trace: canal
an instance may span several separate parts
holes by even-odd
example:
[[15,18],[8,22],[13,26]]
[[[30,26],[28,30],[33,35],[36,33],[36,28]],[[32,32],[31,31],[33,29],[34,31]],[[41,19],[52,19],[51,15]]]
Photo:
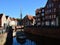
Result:
[[25,39],[24,41],[20,40],[18,40],[15,38],[17,37],[13,38],[13,45],[35,45],[37,44],[33,41],[29,39]]
[[51,38],[41,37],[33,35],[27,33],[26,35],[26,39],[22,40],[18,39],[15,37],[14,37],[8,41],[7,41],[6,45],[60,45],[60,40],[56,39],[52,38],[54,39]]
[[[14,37],[12,36],[12,32],[13,32],[10,26],[8,33],[5,44],[3,45],[60,45],[60,39],[56,39],[48,37],[41,36],[39,35],[35,35],[28,33],[24,32],[24,34],[26,37],[26,38],[22,40],[18,38],[16,37],[18,36]],[[20,38],[22,37],[20,36],[19,36]]]
[[60,45],[60,40],[58,39],[50,38],[37,36],[36,35],[26,34],[26,40],[25,38],[23,42],[23,40],[16,39],[16,37],[13,38],[13,45]]

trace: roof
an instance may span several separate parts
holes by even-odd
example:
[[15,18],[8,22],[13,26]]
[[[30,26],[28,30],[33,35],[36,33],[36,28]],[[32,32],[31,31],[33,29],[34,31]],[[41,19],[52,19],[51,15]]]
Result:
[[2,18],[3,14],[0,14],[0,20]]
[[6,16],[6,18],[7,20],[9,16]]
[[29,20],[35,19],[34,18],[34,16],[28,15],[26,15]]

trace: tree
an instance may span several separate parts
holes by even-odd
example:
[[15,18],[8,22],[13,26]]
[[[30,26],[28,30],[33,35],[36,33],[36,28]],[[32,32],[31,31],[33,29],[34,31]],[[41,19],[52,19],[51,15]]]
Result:
[[22,19],[17,18],[18,22],[18,25],[22,25],[23,23],[22,24]]

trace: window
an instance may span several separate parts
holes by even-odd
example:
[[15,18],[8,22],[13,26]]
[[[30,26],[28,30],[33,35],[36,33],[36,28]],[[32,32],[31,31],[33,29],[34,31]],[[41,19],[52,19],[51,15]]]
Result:
[[40,22],[38,22],[37,25],[40,25]]
[[38,14],[37,17],[40,17],[40,14]]
[[48,4],[47,7],[47,8],[51,8],[52,6],[52,4]]
[[44,16],[44,13],[42,13],[42,16]]
[[56,12],[56,8],[54,8],[54,12]]
[[54,18],[56,18],[56,15],[54,15]]
[[41,13],[41,11],[38,12]]
[[58,0],[53,0],[54,2]]
[[45,11],[45,14],[47,14],[47,11]]
[[48,16],[45,16],[45,19],[48,19]]
[[42,9],[42,12],[44,12],[44,9]]
[[49,12],[49,10],[47,10],[47,15]]
[[51,15],[49,17],[51,20]]
[[42,22],[42,27],[44,24],[44,22]]
[[51,25],[55,26],[55,21],[51,21]]
[[52,15],[52,18],[54,18],[54,15]]
[[36,22],[38,22],[38,19],[36,17]]
[[59,7],[60,9],[60,4]]
[[45,23],[48,27],[49,25],[49,21],[46,21]]
[[53,4],[52,2],[52,6],[53,8]]
[[50,8],[49,13],[51,13],[51,9]]
[[49,8],[51,8],[51,6],[53,5],[49,4]]
[[49,14],[51,11],[52,10],[49,10]]
[[48,9],[48,4],[47,7]]
[[52,12],[51,8],[50,10],[48,10],[44,13],[47,14],[48,14]]
[[42,20],[46,19],[44,18],[43,16]]
[[56,26],[60,25],[59,24],[59,20],[57,16],[56,18]]
[[38,21],[40,21],[40,18],[38,18]]

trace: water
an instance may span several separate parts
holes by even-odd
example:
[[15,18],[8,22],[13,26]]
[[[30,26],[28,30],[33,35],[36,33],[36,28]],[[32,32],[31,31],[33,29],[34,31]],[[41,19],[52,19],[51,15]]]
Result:
[[31,36],[30,35],[28,36],[27,37],[24,41],[25,42],[21,42],[21,40],[17,39],[19,40],[18,42],[16,38],[17,37],[13,38],[13,45],[60,45],[60,40],[59,40],[52,38],[43,37]]
[[[17,37],[13,38],[13,45],[35,45],[37,44],[33,41],[28,39],[24,39],[26,40],[22,43],[23,42],[18,42],[16,38]],[[21,41],[21,40],[20,39],[20,41]]]
[[6,45],[60,45],[60,40],[58,39],[50,38],[38,36],[32,35],[27,33],[26,35],[26,39],[22,40],[20,39],[16,39],[16,37],[12,38],[9,37],[9,34],[7,40],[5,44]]

